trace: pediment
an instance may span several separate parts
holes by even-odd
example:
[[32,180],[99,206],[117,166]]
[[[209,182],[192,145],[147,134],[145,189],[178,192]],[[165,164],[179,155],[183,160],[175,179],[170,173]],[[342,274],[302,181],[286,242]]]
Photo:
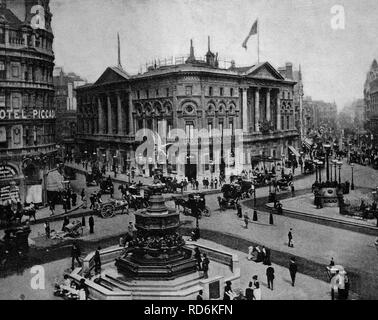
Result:
[[129,80],[129,77],[127,73],[120,69],[115,67],[114,68],[108,67],[95,83],[96,85],[101,84],[105,84],[109,83],[122,81]]
[[275,80],[284,80],[284,77],[275,69],[267,62],[251,68],[251,69],[246,72],[247,73],[247,77],[256,78],[268,79]]

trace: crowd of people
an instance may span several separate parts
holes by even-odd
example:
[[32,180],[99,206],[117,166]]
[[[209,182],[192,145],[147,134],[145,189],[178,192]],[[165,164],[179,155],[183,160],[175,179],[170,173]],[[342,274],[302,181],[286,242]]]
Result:
[[176,248],[181,246],[185,244],[183,239],[177,232],[172,234],[168,234],[160,236],[149,236],[145,238],[141,236],[135,238],[129,242],[129,247],[135,247],[147,249],[160,249],[164,250],[166,248]]

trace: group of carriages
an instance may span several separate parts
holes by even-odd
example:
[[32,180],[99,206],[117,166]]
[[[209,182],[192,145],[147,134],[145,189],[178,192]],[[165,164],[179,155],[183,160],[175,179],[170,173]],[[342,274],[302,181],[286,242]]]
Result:
[[193,194],[188,194],[188,199],[182,198],[174,198],[175,206],[185,215],[189,216],[193,216],[199,219],[200,219],[204,216],[207,217],[211,216],[211,212],[210,208],[206,205],[205,194],[201,193],[197,193]]

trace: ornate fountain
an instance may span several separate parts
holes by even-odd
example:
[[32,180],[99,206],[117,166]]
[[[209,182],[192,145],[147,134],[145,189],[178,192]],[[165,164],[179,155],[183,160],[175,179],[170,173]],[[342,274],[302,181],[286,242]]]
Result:
[[139,279],[141,278],[172,279],[190,273],[196,272],[196,262],[192,255],[192,250],[185,247],[185,242],[177,232],[180,224],[179,215],[175,210],[170,210],[166,207],[164,198],[162,194],[163,184],[154,184],[149,187],[152,193],[149,201],[150,205],[146,211],[135,213],[135,226],[137,230],[133,241],[131,241],[127,253],[122,257],[116,259],[116,265],[120,273]]

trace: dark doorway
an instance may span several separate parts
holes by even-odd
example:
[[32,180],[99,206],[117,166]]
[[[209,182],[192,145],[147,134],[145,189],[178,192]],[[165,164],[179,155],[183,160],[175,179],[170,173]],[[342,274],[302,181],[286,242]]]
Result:
[[197,168],[196,164],[192,164],[188,163],[185,166],[185,175],[188,179],[190,181],[192,179],[197,179]]

